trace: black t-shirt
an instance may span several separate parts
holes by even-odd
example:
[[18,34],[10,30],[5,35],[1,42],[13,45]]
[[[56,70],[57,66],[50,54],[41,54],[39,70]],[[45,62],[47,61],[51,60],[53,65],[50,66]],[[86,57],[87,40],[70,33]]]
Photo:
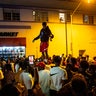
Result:
[[48,41],[51,34],[51,33],[50,29],[44,28],[46,29],[41,29],[40,34],[40,40],[43,42],[47,42]]
[[49,40],[49,38],[54,37],[52,33],[51,34],[51,29],[50,31],[49,27],[44,28],[46,29],[42,28],[40,31],[39,37],[38,35],[34,40],[36,40],[40,38],[40,41],[43,42],[48,42]]

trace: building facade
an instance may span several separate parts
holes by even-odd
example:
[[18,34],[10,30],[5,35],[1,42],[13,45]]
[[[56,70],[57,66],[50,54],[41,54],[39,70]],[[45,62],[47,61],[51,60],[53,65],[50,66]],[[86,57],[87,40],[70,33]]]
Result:
[[[55,9],[35,8],[30,7],[14,6],[9,7],[11,6],[3,7],[1,5],[0,12],[0,47],[7,46],[25,46],[25,56],[33,55],[37,58],[41,56],[41,53],[39,52],[40,40],[38,40],[33,43],[32,42],[33,38],[37,36],[39,34],[40,30],[42,27],[42,22],[46,20],[47,24],[51,30],[54,35],[54,38],[52,42],[50,41],[49,45],[49,49],[48,51],[50,56],[57,55],[65,54],[66,55],[71,54],[76,57],[78,57],[82,52],[83,50],[84,54],[84,55],[88,55],[92,58],[94,56],[96,56],[96,15],[95,13],[91,13],[87,11],[86,13],[82,12],[75,12],[71,19],[71,15],[72,11],[59,10]],[[22,57],[24,55],[23,53]]]

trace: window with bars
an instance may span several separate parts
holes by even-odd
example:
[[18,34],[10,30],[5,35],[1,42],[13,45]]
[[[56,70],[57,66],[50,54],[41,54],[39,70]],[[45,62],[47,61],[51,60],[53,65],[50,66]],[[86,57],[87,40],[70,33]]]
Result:
[[9,21],[20,21],[20,11],[17,9],[12,9],[4,8],[3,11],[3,19]]
[[32,11],[32,16],[34,21],[38,21],[43,22],[44,21],[48,21],[48,12],[46,11]]
[[94,24],[94,16],[88,15],[83,15],[83,23],[86,24]]

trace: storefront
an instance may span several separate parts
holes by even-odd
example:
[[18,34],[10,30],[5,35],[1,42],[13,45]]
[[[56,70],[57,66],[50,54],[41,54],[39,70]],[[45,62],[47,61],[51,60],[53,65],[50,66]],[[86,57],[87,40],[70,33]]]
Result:
[[14,58],[26,56],[26,38],[0,38],[0,57],[3,57],[5,59],[9,58],[14,59]]

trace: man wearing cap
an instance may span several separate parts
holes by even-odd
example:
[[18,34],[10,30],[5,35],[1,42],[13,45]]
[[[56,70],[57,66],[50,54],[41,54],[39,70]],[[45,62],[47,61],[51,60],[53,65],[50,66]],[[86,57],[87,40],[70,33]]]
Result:
[[54,36],[51,32],[51,31],[47,25],[47,23],[45,22],[42,23],[43,28],[40,30],[40,34],[35,38],[34,37],[33,42],[38,39],[40,39],[41,43],[40,44],[40,52],[42,52],[42,55],[43,59],[48,59],[48,50],[49,42],[49,38],[52,42],[52,40],[54,37]]
[[45,95],[46,96],[50,96],[50,91],[49,93],[50,87],[50,71],[44,67],[46,67],[46,66],[44,62],[39,62],[36,66],[38,67],[39,81],[39,83],[41,87],[42,91]]

